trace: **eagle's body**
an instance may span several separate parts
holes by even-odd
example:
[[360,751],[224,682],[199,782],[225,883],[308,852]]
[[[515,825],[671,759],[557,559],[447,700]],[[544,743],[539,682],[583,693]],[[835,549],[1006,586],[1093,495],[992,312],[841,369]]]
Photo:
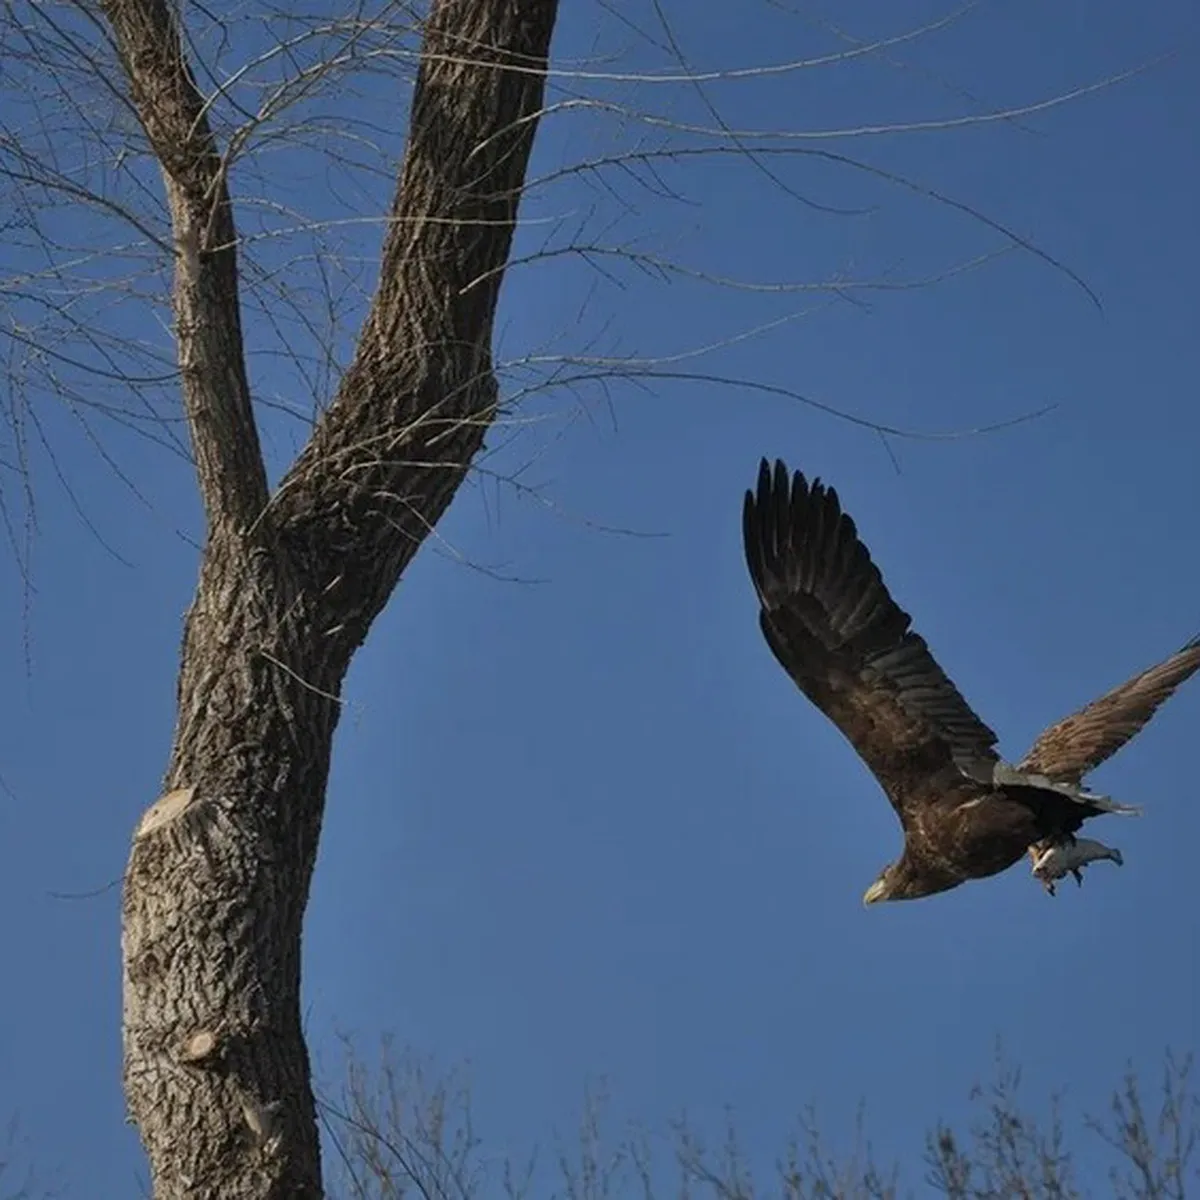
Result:
[[877,778],[899,816],[905,835],[905,850],[866,893],[866,901],[920,898],[1007,870],[1029,852],[1036,873],[1052,893],[1055,880],[1101,857],[1121,862],[1118,851],[1073,837],[1085,820],[1103,813],[1136,811],[1083,790],[1081,779],[1137,732],[1175,688],[1200,667],[1200,639],[1044,732],[1017,769],[1002,762],[995,751],[997,737],[975,714],[932,657],[923,639],[910,629],[910,617],[894,603],[834,490],[797,472],[791,480],[782,461],[773,470],[763,460],[756,492],[746,492],[744,536],[748,567],[761,603],[760,626],[775,656],[804,693],[841,730]]

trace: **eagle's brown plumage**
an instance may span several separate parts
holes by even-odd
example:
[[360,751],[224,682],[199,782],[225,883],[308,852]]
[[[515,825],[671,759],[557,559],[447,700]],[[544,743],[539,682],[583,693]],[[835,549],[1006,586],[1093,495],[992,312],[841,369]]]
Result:
[[1079,711],[1051,726],[1040,735],[1020,765],[1020,769],[1034,771],[1058,780],[1076,782],[1111,756],[1142,729],[1162,703],[1190,676],[1200,667],[1200,638],[1196,638],[1176,653],[1115,688]]
[[[868,900],[919,898],[1006,870],[1030,851],[1071,839],[1085,819],[1113,809],[1102,801],[1029,783],[990,783],[998,763],[995,733],[979,719],[936,662],[906,613],[896,605],[832,488],[762,460],[756,491],[745,493],[744,540],[748,567],[761,604],[760,625],[772,652],[800,688],[844,734],[875,775],[899,816],[905,835],[904,852],[867,893]],[[1138,732],[1164,700],[1200,666],[1199,637],[1176,653],[1041,734],[1017,771],[1073,786]]]

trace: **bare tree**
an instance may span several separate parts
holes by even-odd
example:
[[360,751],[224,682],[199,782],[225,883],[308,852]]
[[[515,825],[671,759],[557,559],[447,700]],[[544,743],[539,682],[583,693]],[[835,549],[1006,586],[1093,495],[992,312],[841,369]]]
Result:
[[[177,722],[162,795],[140,819],[124,882],[123,920],[125,1090],[160,1197],[316,1197],[323,1194],[318,1123],[299,1008],[301,929],[319,838],[341,687],[349,664],[413,555],[443,514],[502,408],[492,329],[525,190],[529,154],[545,113],[581,107],[642,129],[636,145],[585,159],[569,169],[601,179],[624,172],[641,187],[669,190],[661,171],[699,154],[735,155],[794,195],[777,173],[780,157],[800,156],[968,213],[994,241],[974,257],[919,277],[771,284],[779,293],[818,291],[840,299],[860,288],[921,286],[1016,248],[1059,263],[996,221],[885,169],[821,146],[758,143],[721,120],[672,39],[676,76],[593,72],[629,84],[676,82],[698,90],[712,119],[705,128],[564,92],[546,104],[547,59],[557,0],[433,0],[425,14],[399,1],[337,21],[272,13],[302,27],[248,57],[289,64],[256,111],[224,131],[215,122],[240,73],[212,71],[182,11],[166,0],[80,1],[5,8],[4,53],[49,89],[32,137],[0,127],[4,182],[15,187],[4,236],[44,254],[44,262],[5,280],[6,301],[33,305],[47,323],[8,322],[10,385],[19,393],[32,363],[69,404],[100,406],[89,388],[111,386],[118,395],[108,413],[193,459],[206,523],[197,590],[188,614],[179,673]],[[272,489],[250,385],[243,312],[273,278],[236,225],[231,179],[249,143],[322,84],[359,68],[417,59],[410,115],[374,285],[344,371],[327,343],[311,356],[331,388],[304,447]],[[509,365],[535,378],[514,393],[625,374],[668,379],[689,374],[676,358],[635,360],[580,354]],[[743,286],[591,234],[572,233],[533,252]],[[119,293],[152,304],[170,276],[170,336],[161,342],[92,325],[86,314]],[[33,199],[94,221],[117,217],[140,239],[123,247],[68,243],[56,210],[36,210]],[[54,122],[65,112],[112,160],[63,167]],[[155,388],[181,393],[191,449],[180,446],[169,411],[147,399]],[[141,209],[84,180],[91,171],[124,171]],[[919,35],[919,29],[878,43],[848,43],[840,58],[862,57]],[[951,122],[1014,120],[1069,96]],[[216,56],[231,42],[226,20],[202,10]],[[85,287],[55,292],[70,270],[99,262]],[[455,1170],[434,1189],[444,1195],[464,1186]],[[275,195],[267,205],[282,225],[293,215]],[[155,173],[128,167],[148,146]],[[21,466],[20,421],[12,414],[16,465]],[[86,363],[63,349],[71,337],[87,351]],[[87,108],[86,91],[103,93],[108,107]],[[440,1115],[424,1136],[437,1143],[445,1126]],[[573,1194],[594,1195],[594,1181],[573,1185]],[[324,138],[330,125],[313,122],[306,132]]]
[[[412,1053],[397,1054],[386,1041],[378,1064],[369,1068],[350,1048],[349,1072],[338,1099],[321,1105],[338,1158],[336,1193],[350,1200],[392,1200],[412,1196],[475,1200],[490,1195],[551,1195],[576,1200],[677,1195],[715,1200],[894,1200],[931,1192],[951,1200],[1077,1200],[1102,1195],[1124,1200],[1185,1200],[1200,1187],[1200,1116],[1190,1057],[1166,1056],[1160,1087],[1148,1087],[1131,1067],[1110,1098],[1107,1114],[1083,1114],[1068,1123],[1059,1096],[1031,1109],[1022,1094],[1020,1073],[1000,1056],[992,1082],[971,1089],[966,1130],[939,1122],[907,1164],[881,1167],[872,1153],[865,1110],[860,1114],[849,1151],[833,1152],[813,1112],[806,1113],[769,1172],[749,1160],[733,1118],[715,1143],[681,1119],[666,1136],[655,1137],[640,1128],[612,1135],[601,1095],[586,1095],[577,1136],[563,1140],[543,1170],[535,1153],[520,1167],[502,1155],[490,1154],[472,1119],[469,1085],[459,1073],[442,1074]],[[922,1188],[914,1189],[914,1168],[924,1158]]]
[[105,5],[140,120],[163,168],[176,245],[174,304],[184,398],[208,527],[198,590],[187,620],[179,685],[179,713],[164,797],[147,812],[137,831],[123,898],[125,1079],[128,1100],[149,1155],[157,1196],[319,1196],[322,1192],[317,1130],[299,1004],[301,925],[318,843],[340,687],[351,659],[417,548],[447,506],[484,435],[498,400],[489,337],[543,95],[543,72],[556,13],[555,0],[440,0],[430,11],[413,99],[409,139],[383,249],[379,285],[352,363],[303,453],[270,497],[244,367],[233,218],[222,166],[171,10],[164,0],[113,0]]
[[209,118],[213,100],[198,84],[178,11],[165,0],[107,0],[93,8],[39,13],[67,49],[97,27],[123,69],[128,104],[162,169],[173,259],[173,321],[183,402],[207,525],[198,588],[186,624],[178,689],[178,716],[164,793],[138,825],[125,881],[123,912],[125,1089],[161,1197],[315,1197],[322,1194],[319,1141],[299,1004],[301,926],[317,848],[342,680],[352,657],[415,552],[456,491],[497,409],[497,385],[491,357],[491,328],[543,99],[546,58],[556,16],[556,0],[435,0],[424,23],[407,143],[388,220],[376,290],[352,359],[308,444],[271,493],[248,383],[229,148],[219,145]]

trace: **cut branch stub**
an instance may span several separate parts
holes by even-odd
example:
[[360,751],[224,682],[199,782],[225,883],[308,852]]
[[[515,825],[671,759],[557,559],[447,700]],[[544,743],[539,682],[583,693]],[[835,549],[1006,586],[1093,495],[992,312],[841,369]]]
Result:
[[210,1030],[201,1030],[191,1036],[181,1047],[179,1051],[179,1058],[182,1063],[196,1064],[212,1058],[218,1049],[219,1041],[217,1034]]
[[174,822],[183,814],[192,803],[195,793],[195,787],[184,787],[175,789],[158,798],[144,813],[135,832],[135,839],[144,838]]

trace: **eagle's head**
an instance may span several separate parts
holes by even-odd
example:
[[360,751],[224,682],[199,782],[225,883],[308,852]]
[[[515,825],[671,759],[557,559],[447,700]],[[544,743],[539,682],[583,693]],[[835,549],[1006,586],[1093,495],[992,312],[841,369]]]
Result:
[[895,881],[896,865],[892,864],[885,869],[866,891],[863,896],[863,906],[869,906],[878,902],[887,901],[900,898],[895,891]]
[[899,861],[888,865],[864,894],[863,902],[866,907],[878,902],[917,899],[927,896],[954,886],[959,880],[946,879],[927,871],[918,870],[903,856]]

